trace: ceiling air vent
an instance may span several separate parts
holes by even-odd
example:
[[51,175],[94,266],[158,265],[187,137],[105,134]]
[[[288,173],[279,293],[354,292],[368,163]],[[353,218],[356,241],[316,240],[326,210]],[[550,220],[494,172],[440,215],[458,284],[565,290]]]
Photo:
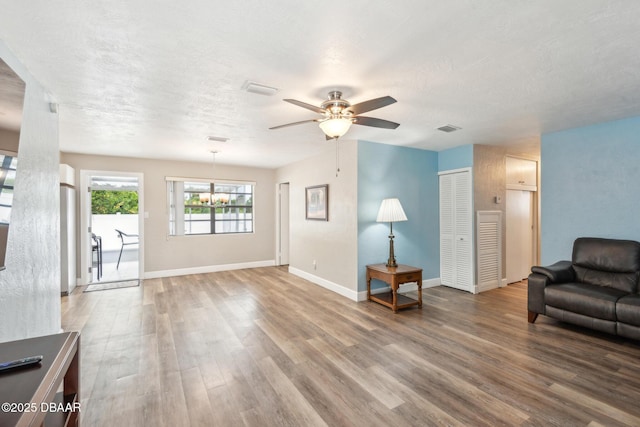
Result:
[[229,138],[214,136],[210,136],[206,139],[208,139],[208,141],[219,142],[226,142],[230,139]]
[[449,133],[454,132],[461,129],[462,128],[452,125],[445,125],[438,128],[437,129],[444,132]]
[[279,90],[278,88],[272,87],[247,80],[242,86],[241,89],[249,92],[269,96],[276,94]]

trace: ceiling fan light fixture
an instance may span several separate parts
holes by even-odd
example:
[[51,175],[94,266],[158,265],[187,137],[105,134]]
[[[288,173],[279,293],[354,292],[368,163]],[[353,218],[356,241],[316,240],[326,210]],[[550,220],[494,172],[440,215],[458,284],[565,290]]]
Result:
[[351,119],[345,118],[330,118],[319,123],[319,126],[326,135],[331,138],[338,138],[343,136],[349,129],[353,123]]
[[396,129],[400,124],[391,121],[369,117],[360,116],[360,114],[387,106],[397,102],[392,96],[385,96],[358,103],[353,105],[347,101],[341,98],[342,94],[340,91],[333,91],[328,93],[328,99],[323,102],[320,107],[293,99],[284,99],[284,101],[298,106],[322,115],[322,118],[305,120],[278,126],[271,127],[268,129],[275,129],[312,122],[317,122],[328,139],[338,138],[344,135],[354,123],[358,125],[387,129]]

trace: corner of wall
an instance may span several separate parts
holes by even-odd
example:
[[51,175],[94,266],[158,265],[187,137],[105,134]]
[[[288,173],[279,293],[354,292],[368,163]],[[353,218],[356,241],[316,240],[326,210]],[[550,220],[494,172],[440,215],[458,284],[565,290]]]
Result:
[[48,110],[49,95],[0,40],[0,56],[25,81],[26,86],[15,189],[7,249],[6,270],[0,272],[0,287],[4,290],[0,295],[0,342],[57,333],[61,326],[59,233],[60,229],[58,116]]
[[438,171],[445,171],[473,167],[474,145],[472,144],[467,144],[438,152]]
[[383,198],[398,197],[409,220],[394,224],[395,250],[398,262],[418,267],[423,269],[425,278],[439,277],[439,209],[438,186],[438,152],[362,141],[359,143],[358,164],[358,291],[366,288],[365,265],[383,262],[387,259],[389,244],[389,224],[376,223],[376,215]]

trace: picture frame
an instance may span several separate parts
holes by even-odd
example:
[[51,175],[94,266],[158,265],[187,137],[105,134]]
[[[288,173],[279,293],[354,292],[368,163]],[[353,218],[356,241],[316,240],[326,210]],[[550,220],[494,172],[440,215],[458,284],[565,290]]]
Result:
[[329,202],[328,199],[329,194],[328,189],[328,184],[320,185],[305,187],[305,218],[308,220],[328,221]]

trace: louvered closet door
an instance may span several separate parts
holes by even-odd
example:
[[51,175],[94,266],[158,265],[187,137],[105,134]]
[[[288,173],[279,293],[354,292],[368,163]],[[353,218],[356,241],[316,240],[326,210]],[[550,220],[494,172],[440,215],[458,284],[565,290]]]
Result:
[[470,169],[459,172],[440,175],[440,228],[441,284],[466,291],[474,292],[473,257],[472,187]]
[[477,255],[477,282],[479,291],[487,290],[499,287],[501,285],[502,269],[502,211],[477,211],[476,233]]
[[448,175],[440,175],[439,180],[440,208],[440,274],[441,284],[447,286],[452,286],[455,282],[455,239],[454,206],[454,178],[452,173]]

